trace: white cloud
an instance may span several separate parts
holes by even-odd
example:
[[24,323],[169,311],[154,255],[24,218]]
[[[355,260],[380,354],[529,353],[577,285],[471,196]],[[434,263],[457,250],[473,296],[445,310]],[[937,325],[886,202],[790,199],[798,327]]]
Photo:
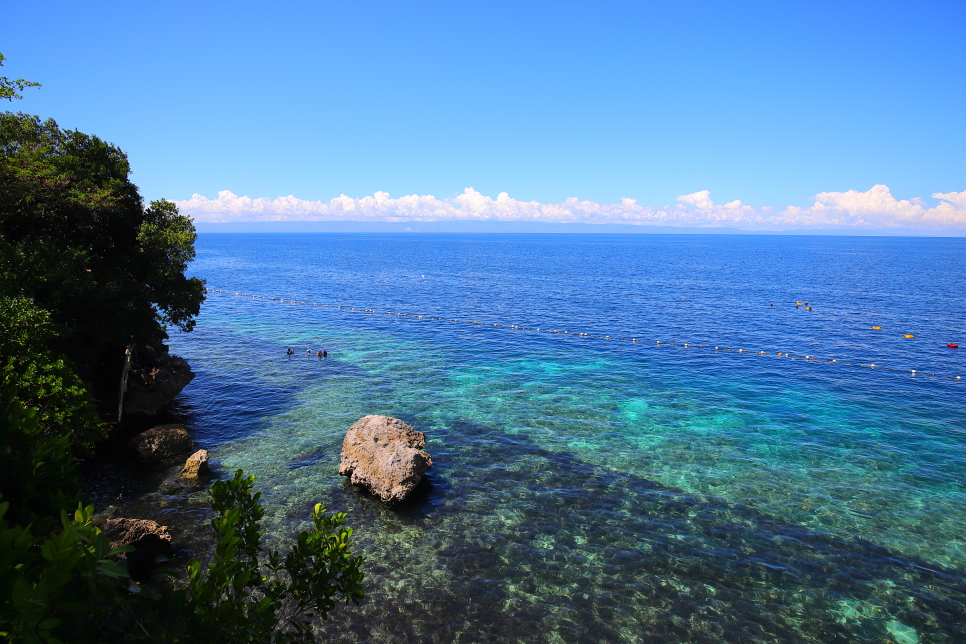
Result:
[[959,193],[933,193],[933,198],[941,200],[937,206],[929,208],[924,205],[921,199],[897,200],[886,185],[876,185],[864,193],[853,190],[845,192],[826,192],[815,195],[815,205],[804,209],[791,206],[780,214],[787,224],[797,224],[807,227],[836,227],[878,229],[966,229],[966,191]]
[[800,228],[952,230],[966,230],[966,192],[934,193],[939,205],[927,207],[921,199],[896,200],[887,186],[877,185],[867,191],[825,192],[812,197],[816,202],[808,208],[790,206],[776,213],[773,207],[754,208],[736,200],[722,205],[714,204],[707,189],[678,197],[678,204],[657,209],[639,205],[635,199],[623,198],[620,203],[604,204],[571,198],[559,203],[521,202],[502,192],[494,199],[470,188],[454,198],[438,199],[431,195],[412,195],[394,198],[383,191],[359,199],[342,195],[327,202],[301,200],[291,195],[274,199],[240,197],[228,190],[220,191],[216,200],[195,194],[191,199],[177,202],[180,209],[200,222],[299,221],[420,221],[463,220],[611,223],[643,225],[702,227],[730,227],[775,230]]

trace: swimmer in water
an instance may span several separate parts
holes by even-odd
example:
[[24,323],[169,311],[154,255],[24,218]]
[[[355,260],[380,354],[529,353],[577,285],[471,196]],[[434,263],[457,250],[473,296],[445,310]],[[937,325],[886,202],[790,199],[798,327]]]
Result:
[[287,348],[286,355],[290,355],[289,356],[294,354],[294,351],[291,347]]
[[311,350],[309,349],[307,349],[305,354],[306,356],[310,356],[311,354]]
[[321,359],[322,357],[322,351],[320,350],[318,351],[317,351],[315,355],[319,358]]
[[322,352],[322,356],[323,358],[327,358],[327,354],[328,355],[326,350],[323,350]]

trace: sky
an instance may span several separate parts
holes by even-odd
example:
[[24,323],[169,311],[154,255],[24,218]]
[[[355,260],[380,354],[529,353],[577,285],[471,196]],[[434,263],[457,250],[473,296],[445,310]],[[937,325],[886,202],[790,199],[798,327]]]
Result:
[[605,223],[757,229],[849,229],[966,234],[966,2],[608,2],[283,2],[63,2],[0,0],[0,51],[8,58],[0,75],[42,82],[8,108],[42,116],[113,142],[127,152],[144,199],[170,198],[199,222],[281,220],[427,221],[444,219]]

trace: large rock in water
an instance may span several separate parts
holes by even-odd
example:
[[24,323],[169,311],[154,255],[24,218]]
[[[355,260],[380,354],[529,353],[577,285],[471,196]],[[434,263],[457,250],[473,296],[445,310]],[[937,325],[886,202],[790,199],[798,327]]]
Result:
[[415,430],[406,423],[396,418],[376,415],[369,415],[360,419],[350,427],[343,441],[339,474],[350,477],[351,484],[363,486],[386,503],[396,503],[405,499],[421,480],[423,475],[432,465],[432,457],[422,449],[426,443],[425,434]]
[[138,519],[118,518],[116,519],[107,519],[100,527],[107,538],[111,548],[134,545],[134,552],[124,553],[117,556],[119,563],[126,563],[131,574],[136,577],[146,576],[153,566],[158,555],[169,555],[171,550],[171,536],[166,526],[161,526],[154,521]]
[[132,438],[129,445],[137,452],[138,458],[142,463],[153,463],[166,461],[191,450],[194,446],[193,442],[184,426],[177,424],[169,424],[156,426]]
[[187,362],[181,357],[170,355],[165,345],[139,347],[128,376],[128,387],[124,397],[123,412],[125,416],[138,415],[153,416],[162,408],[170,403],[194,377]]

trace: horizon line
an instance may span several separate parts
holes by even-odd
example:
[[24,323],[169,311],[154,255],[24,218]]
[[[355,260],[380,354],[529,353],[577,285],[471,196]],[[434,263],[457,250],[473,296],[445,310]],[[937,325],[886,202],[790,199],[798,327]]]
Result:
[[291,195],[274,199],[239,196],[228,190],[221,190],[215,200],[196,193],[190,199],[174,202],[180,210],[199,223],[307,222],[410,223],[433,223],[446,221],[572,225],[576,224],[648,227],[719,229],[723,227],[762,231],[798,230],[933,231],[941,235],[956,231],[966,232],[966,191],[931,194],[937,203],[930,206],[921,198],[895,199],[887,185],[879,184],[866,191],[822,192],[810,198],[816,203],[806,208],[791,205],[780,211],[770,206],[756,208],[736,200],[723,204],[715,204],[708,190],[677,196],[677,205],[654,208],[638,204],[636,199],[624,197],[617,203],[599,203],[572,197],[556,203],[516,200],[503,191],[494,199],[468,187],[456,197],[440,199],[432,195],[411,195],[395,198],[385,191],[357,199],[342,195],[327,202],[304,200]]
[[507,221],[477,220],[461,220],[409,221],[308,220],[212,222],[194,221],[198,233],[231,234],[355,233],[406,234],[553,234],[710,235],[767,236],[797,236],[949,238],[966,238],[966,231],[951,229],[858,229],[835,228],[753,229],[720,226],[708,227],[570,222]]

